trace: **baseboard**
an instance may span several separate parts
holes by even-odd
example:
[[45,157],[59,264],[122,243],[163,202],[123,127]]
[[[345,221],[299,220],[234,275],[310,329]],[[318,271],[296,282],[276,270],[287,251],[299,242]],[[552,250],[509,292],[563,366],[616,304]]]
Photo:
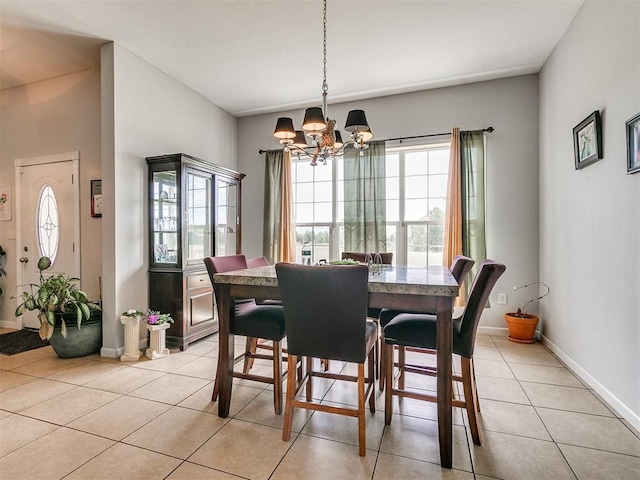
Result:
[[[507,337],[509,335],[508,328],[504,327],[495,327],[479,326],[476,333],[483,334],[494,335],[499,336],[503,336]],[[540,334],[537,329],[533,338],[540,339]]]
[[[102,347],[100,351],[100,355],[107,358],[120,358],[124,352],[124,346],[116,349]],[[148,347],[148,339],[141,339],[139,342],[139,349],[143,351]]]
[[636,430],[640,431],[640,415],[634,412],[578,364],[557,346],[542,334],[541,342],[547,347],[574,373],[605,400],[619,415],[630,423]]
[[479,334],[483,334],[503,336],[508,336],[508,329],[505,327],[494,327],[482,326],[478,326],[477,333]]
[[5,328],[10,329],[21,330],[23,327],[22,318],[18,318],[12,321],[6,320],[0,320],[0,328]]
[[108,358],[120,358],[120,357],[124,351],[124,347],[116,348],[117,349],[102,347],[100,351],[100,356]]

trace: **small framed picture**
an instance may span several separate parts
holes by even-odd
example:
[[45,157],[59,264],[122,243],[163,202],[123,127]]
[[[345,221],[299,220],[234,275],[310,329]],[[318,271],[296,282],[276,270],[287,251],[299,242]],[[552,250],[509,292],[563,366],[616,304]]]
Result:
[[640,171],[640,113],[625,122],[626,128],[627,150],[627,173],[630,174]]
[[91,180],[91,216],[97,218],[102,217],[102,195],[101,180]]
[[603,157],[601,117],[599,111],[595,111],[577,125],[573,130],[574,155],[575,161],[575,170],[580,169],[595,162]]

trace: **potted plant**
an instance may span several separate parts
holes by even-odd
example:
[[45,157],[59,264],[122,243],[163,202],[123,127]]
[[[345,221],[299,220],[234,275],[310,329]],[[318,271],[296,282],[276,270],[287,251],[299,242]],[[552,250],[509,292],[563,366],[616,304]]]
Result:
[[151,359],[155,359],[164,357],[170,354],[169,350],[166,346],[166,329],[168,329],[173,320],[170,314],[164,314],[157,311],[148,310],[145,316],[145,320],[146,326],[150,333],[149,347],[146,351],[146,356]]
[[545,293],[526,302],[522,308],[518,308],[516,312],[504,313],[509,332],[509,340],[518,343],[533,343],[536,328],[539,321],[538,316],[532,314],[526,313],[527,307],[533,302],[539,300],[548,295],[550,291],[548,285],[543,282],[533,282],[519,287],[512,287],[514,291],[534,285],[538,284],[542,285],[547,289]]
[[[20,298],[23,302],[16,308],[15,315],[20,317],[25,310],[38,311],[38,318],[40,322],[39,335],[44,340],[49,340],[59,357],[67,358],[87,355],[98,352],[102,345],[101,309],[98,305],[89,301],[86,293],[78,288],[76,284],[80,279],[63,274],[56,274],[45,278],[42,272],[51,266],[52,262],[48,257],[44,256],[39,259],[37,266],[40,272],[40,284],[29,284],[29,290],[12,298]],[[68,329],[67,326],[77,326],[77,329]]]

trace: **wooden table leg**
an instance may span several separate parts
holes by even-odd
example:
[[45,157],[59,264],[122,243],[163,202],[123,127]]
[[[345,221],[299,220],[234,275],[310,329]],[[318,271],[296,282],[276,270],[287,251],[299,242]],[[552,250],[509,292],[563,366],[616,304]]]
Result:
[[437,398],[438,422],[441,466],[445,468],[452,468],[452,399],[453,395],[452,378],[452,309],[453,299],[449,297],[438,297],[437,304]]
[[215,284],[216,299],[218,308],[219,334],[219,347],[217,371],[219,392],[218,397],[218,413],[219,417],[226,418],[229,414],[233,377],[234,357],[234,335],[229,331],[230,319],[234,306],[230,294],[230,286],[227,284]]

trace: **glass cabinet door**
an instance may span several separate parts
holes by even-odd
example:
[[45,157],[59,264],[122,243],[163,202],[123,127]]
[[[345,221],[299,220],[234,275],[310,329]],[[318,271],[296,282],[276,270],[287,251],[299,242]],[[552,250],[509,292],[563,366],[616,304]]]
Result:
[[153,263],[160,264],[176,264],[178,260],[178,243],[179,219],[177,193],[177,174],[176,170],[152,172],[152,213]]
[[187,171],[186,184],[186,230],[187,254],[186,261],[187,265],[202,264],[204,257],[213,256],[212,226],[212,178],[210,174],[206,174],[195,171]]
[[237,186],[237,182],[220,178],[217,179],[217,225],[216,256],[231,255],[237,254],[237,238],[238,216],[237,199],[238,195]]

